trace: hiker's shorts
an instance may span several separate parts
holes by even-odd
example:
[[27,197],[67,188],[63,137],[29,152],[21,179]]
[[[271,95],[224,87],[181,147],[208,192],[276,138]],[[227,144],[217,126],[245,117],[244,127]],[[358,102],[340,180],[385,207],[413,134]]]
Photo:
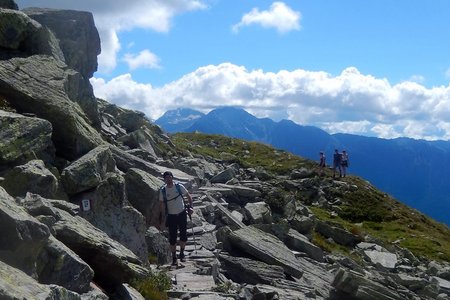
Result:
[[167,223],[169,230],[169,242],[172,246],[176,244],[177,238],[177,231],[179,230],[180,237],[180,241],[186,242],[187,240],[187,215],[185,210],[183,210],[180,214],[176,215],[170,214],[167,217]]

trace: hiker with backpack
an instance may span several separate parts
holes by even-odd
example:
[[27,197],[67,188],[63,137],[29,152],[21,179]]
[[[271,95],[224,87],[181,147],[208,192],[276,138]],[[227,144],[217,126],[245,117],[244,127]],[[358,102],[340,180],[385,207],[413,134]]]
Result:
[[326,167],[326,157],[323,151],[320,151],[319,156],[320,154],[319,161],[319,175],[322,176],[323,176],[324,172],[324,170]]
[[339,171],[339,174],[341,178],[342,176],[342,155],[343,154],[339,153],[338,149],[335,149],[335,153],[333,155],[333,178],[335,178],[336,174],[336,167]]
[[[165,184],[160,190],[159,196],[160,206],[160,212],[159,219],[161,225],[165,214],[165,224],[169,231],[169,238],[170,250],[172,254],[172,265],[177,265],[177,257],[176,253],[177,235],[179,230],[180,239],[179,243],[180,247],[179,259],[183,262],[185,261],[185,255],[184,251],[187,239],[187,216],[191,214],[193,205],[192,197],[184,186],[180,183],[173,181],[173,174],[169,171],[164,172],[163,177]],[[185,203],[185,197],[187,198],[188,204]]]
[[347,150],[343,150],[342,153],[341,159],[341,163],[342,169],[343,177],[346,177],[346,171],[349,166],[349,157],[347,152],[345,151]]

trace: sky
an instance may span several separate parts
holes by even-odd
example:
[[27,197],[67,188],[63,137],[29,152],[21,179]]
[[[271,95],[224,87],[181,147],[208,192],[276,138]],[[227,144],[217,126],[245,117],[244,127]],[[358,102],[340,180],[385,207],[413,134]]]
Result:
[[100,35],[102,52],[98,58],[98,69],[91,81],[96,96],[123,107],[142,111],[154,121],[167,111],[181,107],[195,109],[206,113],[215,108],[230,105],[242,108],[259,118],[268,117],[274,120],[289,119],[301,125],[313,125],[332,133],[338,132],[385,138],[407,137],[430,140],[450,140],[450,0],[378,0],[374,1],[344,0],[339,1],[317,0],[270,1],[260,0],[139,0],[117,1],[95,0],[15,0],[21,9],[30,6],[81,10],[92,12]]

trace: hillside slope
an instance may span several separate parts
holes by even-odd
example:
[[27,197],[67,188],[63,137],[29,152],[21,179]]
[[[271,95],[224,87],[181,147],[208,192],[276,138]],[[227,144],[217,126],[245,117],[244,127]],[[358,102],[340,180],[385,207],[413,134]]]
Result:
[[222,134],[227,136],[266,143],[293,153],[317,161],[319,151],[325,151],[330,166],[334,149],[345,150],[350,154],[351,165],[349,171],[367,179],[380,189],[392,195],[406,204],[415,208],[439,221],[450,224],[450,215],[446,212],[450,211],[450,176],[448,176],[448,168],[442,167],[450,165],[450,142],[440,141],[434,142],[402,138],[388,140],[384,139],[345,134],[335,134],[331,135],[316,127],[299,125],[291,121],[283,120],[279,122],[275,122],[269,119],[259,119],[241,109],[229,107],[215,109],[180,132],[192,132],[196,131],[213,134]]

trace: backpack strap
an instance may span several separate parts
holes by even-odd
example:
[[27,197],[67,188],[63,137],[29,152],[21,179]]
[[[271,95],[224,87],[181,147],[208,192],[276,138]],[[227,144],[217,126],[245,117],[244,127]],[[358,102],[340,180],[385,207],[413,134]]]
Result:
[[182,198],[184,203],[184,197],[181,190],[180,184],[178,182],[174,184],[176,185],[175,186],[177,191]]

